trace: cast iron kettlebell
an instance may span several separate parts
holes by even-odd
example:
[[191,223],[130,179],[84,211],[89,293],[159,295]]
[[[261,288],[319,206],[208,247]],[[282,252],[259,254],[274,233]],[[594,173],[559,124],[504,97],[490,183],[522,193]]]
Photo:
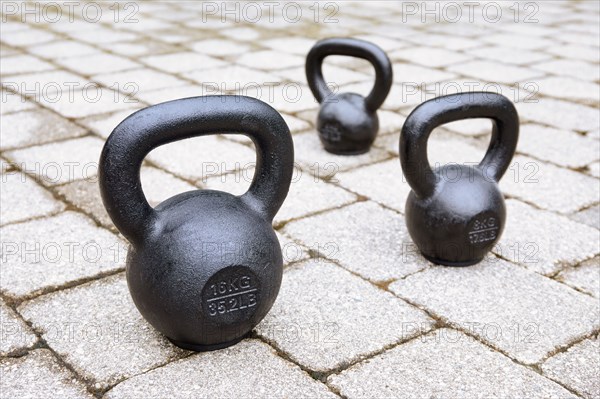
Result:
[[[272,226],[272,220],[287,195],[293,171],[293,145],[288,127],[276,110],[256,99],[239,96],[207,96],[170,101],[143,109],[131,115],[118,125],[107,140],[100,158],[99,181],[103,202],[116,227],[132,243],[127,258],[126,277],[134,303],[146,320],[179,347],[198,351],[219,349],[240,341],[269,311],[279,291],[282,275],[282,255],[279,243]],[[240,196],[214,190],[194,190],[177,195],[152,208],[148,203],[141,188],[140,169],[143,159],[154,148],[177,140],[217,133],[245,134],[253,140],[257,153],[255,176],[248,191]]]
[[[368,152],[377,135],[379,123],[376,111],[384,102],[390,90],[392,82],[392,68],[391,63],[384,51],[375,44],[362,40],[347,38],[332,38],[322,40],[316,43],[307,55],[306,66],[307,81],[314,96],[321,105],[317,120],[317,129],[322,143],[326,151],[340,155],[353,155]],[[343,55],[361,58],[370,61],[374,68],[376,74],[374,87],[366,98],[356,93],[348,93],[334,94],[327,85],[324,79],[322,71],[322,65],[324,58],[330,55]]]
[[[402,169],[412,190],[407,199],[405,211],[407,228],[412,238],[424,256],[433,263],[451,266],[464,266],[478,263],[490,251],[501,235],[505,224],[506,212],[504,200],[497,184],[508,167],[516,148],[519,131],[519,118],[514,105],[505,97],[495,93],[477,92],[451,95],[437,98],[421,104],[407,118],[402,130],[400,140],[400,158]],[[469,118],[491,118],[493,127],[490,144],[483,160],[476,167],[456,164],[449,164],[432,170],[427,157],[427,140],[433,129],[443,124]]]

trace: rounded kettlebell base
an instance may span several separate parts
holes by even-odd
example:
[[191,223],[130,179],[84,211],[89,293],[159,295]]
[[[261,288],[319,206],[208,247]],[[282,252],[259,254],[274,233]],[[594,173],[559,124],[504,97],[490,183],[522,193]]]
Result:
[[169,341],[180,348],[193,351],[200,352],[214,351],[215,350],[223,349],[236,344],[248,336],[248,333],[243,336],[230,341],[210,345],[206,345],[194,344],[177,341],[167,337]]
[[446,266],[455,267],[463,267],[475,265],[483,260],[483,258],[473,260],[456,262],[457,261],[451,261],[438,259],[433,257],[431,257],[423,253],[421,254],[429,261],[435,264]]
[[365,149],[347,150],[336,150],[338,149],[324,147],[325,150],[330,153],[335,155],[348,156],[359,155],[367,153],[370,149],[370,147],[364,148]]

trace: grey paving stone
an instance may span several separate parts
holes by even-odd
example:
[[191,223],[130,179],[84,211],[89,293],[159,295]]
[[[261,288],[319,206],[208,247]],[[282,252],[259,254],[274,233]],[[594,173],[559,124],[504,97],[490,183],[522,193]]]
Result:
[[587,166],[587,167],[589,174],[597,178],[600,178],[600,162],[594,162]]
[[507,211],[507,219],[504,232],[494,251],[503,257],[537,272],[548,275],[558,272],[564,265],[574,265],[600,252],[600,245],[598,241],[598,231],[588,226],[573,221],[564,216],[536,209],[517,200],[511,199],[506,201]]
[[544,49],[544,51],[556,56],[563,57],[573,60],[579,60],[583,61],[596,62],[598,57],[598,51],[596,48],[589,46],[573,44],[565,44],[555,43],[554,45]]
[[[329,63],[324,63],[322,66],[322,72],[326,82],[331,87],[336,88],[342,85],[365,80],[370,78],[369,75],[357,72],[346,68],[333,65]],[[273,73],[292,82],[297,82],[301,84],[306,84],[307,79],[304,65],[292,68],[273,71]]]
[[19,166],[28,173],[35,175],[44,185],[53,185],[65,183],[81,179],[95,180],[98,167],[98,162],[104,142],[96,137],[84,137],[70,140],[46,144],[8,152],[5,153],[6,157]]
[[404,213],[405,202],[408,195],[411,190],[402,173],[398,159],[392,159],[386,161],[344,172],[337,174],[336,178],[341,186],[386,206],[397,210]]
[[123,250],[124,242],[108,231],[98,227],[89,218],[74,212],[66,212],[57,216],[18,224],[5,226],[0,229],[3,239],[3,263],[1,289],[4,294],[15,297],[27,296],[83,279],[118,270],[124,266],[125,254]]
[[200,52],[206,54],[217,56],[225,56],[244,53],[249,50],[249,46],[243,43],[238,42],[229,40],[217,39],[209,39],[195,42],[191,46],[195,51]]
[[426,314],[389,294],[375,287],[344,270],[323,260],[311,260],[286,270],[278,299],[270,312],[257,328],[257,332],[275,345],[292,359],[310,370],[324,372],[340,367],[344,367],[390,345],[413,336],[432,327],[434,323]]
[[328,385],[332,386],[346,398],[380,398],[459,397],[463,398],[522,397],[566,398],[575,396],[559,385],[542,377],[533,370],[516,364],[501,354],[494,351],[470,337],[458,331],[447,329],[441,329],[394,348],[376,357],[328,378]]
[[596,203],[599,201],[598,180],[593,177],[556,166],[524,156],[516,155],[512,160],[509,168],[500,183],[500,187],[504,193],[527,202],[535,204],[541,208],[565,214],[572,213]]
[[[69,99],[75,90],[81,89],[91,82],[82,77],[73,73],[60,70],[51,70],[32,73],[13,75],[2,79],[2,84],[16,92],[19,92],[35,101],[40,102],[46,101],[51,103],[59,101],[63,97]],[[90,97],[96,94],[90,91]]]
[[450,325],[463,329],[522,363],[529,364],[538,363],[551,352],[596,330],[600,324],[600,315],[596,300],[559,283],[499,259],[490,258],[476,266],[461,268],[433,267],[390,285],[390,290],[411,303],[429,310]]
[[125,379],[157,367],[182,356],[186,353],[176,347],[144,321],[131,300],[123,273],[87,284],[40,297],[20,305],[19,311],[43,337],[51,348],[69,364],[79,374],[97,389],[106,388]]
[[473,48],[466,50],[466,52],[482,59],[495,61],[522,66],[527,66],[533,63],[548,60],[553,56],[541,52],[523,49],[518,49],[500,45],[501,46],[492,46],[477,48]]
[[591,295],[597,298],[600,298],[600,257],[596,257],[586,261],[579,265],[573,268],[569,268],[564,270],[558,274],[557,279],[567,284]]
[[139,64],[126,58],[105,53],[98,54],[86,55],[85,56],[57,59],[55,62],[68,69],[83,75],[88,76],[137,68]]
[[28,26],[26,30],[21,30],[3,35],[2,41],[12,46],[26,47],[26,46],[43,43],[56,40],[57,36],[50,32],[39,29],[35,29]]
[[174,73],[178,73],[193,70],[225,66],[226,63],[218,59],[201,54],[190,52],[180,52],[146,57],[140,60],[151,66],[164,71]]
[[215,136],[204,136],[168,144],[155,149],[148,155],[148,159],[164,169],[186,179],[203,182],[210,177],[238,171],[255,165],[256,157],[255,152],[249,147]]
[[44,96],[35,99],[43,105],[68,118],[82,118],[100,114],[108,113],[131,108],[136,105],[134,101],[132,106],[131,92],[132,88],[125,88],[126,93],[120,93],[113,90],[93,85],[88,90],[83,86],[84,90],[65,91],[56,96]]
[[315,43],[315,41],[309,38],[305,37],[297,37],[292,36],[288,37],[283,37],[270,39],[261,41],[260,45],[265,47],[270,48],[276,51],[286,52],[302,56],[306,56],[306,55],[310,50]]
[[600,380],[597,378],[600,373],[600,358],[597,356],[600,351],[600,338],[596,337],[595,339],[587,339],[575,345],[565,352],[557,354],[543,363],[541,367],[544,375],[562,383],[574,390],[579,394],[586,398],[596,398],[600,397]]
[[143,101],[151,105],[159,104],[159,103],[190,97],[194,97],[206,95],[214,95],[223,94],[215,88],[207,88],[200,85],[189,84],[185,86],[170,87],[154,90],[142,91],[135,94],[135,98]]
[[263,50],[265,51],[251,52],[247,53],[237,58],[235,63],[248,67],[269,71],[279,69],[283,69],[303,65],[305,61],[303,57],[295,55],[278,52],[279,51]]
[[589,81],[596,81],[600,79],[600,72],[597,67],[593,64],[581,61],[565,59],[560,59],[531,65],[531,68],[534,68],[538,70],[548,72],[560,76],[568,76]]
[[596,205],[576,213],[570,216],[570,218],[576,221],[596,228],[600,230],[600,205]]
[[[124,110],[113,113],[103,115],[99,115],[79,120],[80,123],[95,133],[104,138],[108,138],[108,137],[117,125],[127,117],[144,106],[139,103],[137,104],[131,104],[134,108]],[[148,96],[151,92],[147,92]]]
[[[126,93],[134,96],[138,91],[143,93],[147,91],[180,86],[188,85],[189,83],[166,73],[158,72],[147,69],[133,69],[125,71],[103,74],[94,76],[93,80],[112,88],[116,87]],[[133,85],[133,87],[126,86]]]
[[[91,30],[85,30],[81,32],[73,31],[68,33],[71,38],[77,40],[97,45],[102,44],[114,43],[133,40],[134,40],[140,37],[138,35],[131,32],[127,32],[123,30],[116,30],[102,27],[97,24],[92,24],[97,26]],[[106,16],[110,14],[109,9],[102,14]],[[110,16],[108,22],[110,22]]]
[[46,110],[41,109],[33,110],[6,115],[0,120],[1,138],[0,150],[15,148],[36,144],[40,144],[60,139],[80,136],[86,133],[84,129]]
[[38,349],[25,356],[17,358],[8,358],[0,360],[0,372],[2,376],[0,380],[0,389],[3,398],[35,398],[39,397],[60,399],[67,398],[77,399],[82,398],[91,399],[95,397],[89,393],[83,384],[76,379],[74,375],[63,366],[59,364],[50,351],[46,349]]
[[[290,220],[300,218],[304,216],[328,209],[336,208],[355,201],[356,196],[344,190],[317,178],[306,171],[296,169],[294,176],[291,183],[289,192],[284,203],[275,217],[274,222],[276,224]],[[233,174],[219,176],[208,179],[204,185],[205,188],[229,192],[238,195],[242,194],[248,189],[255,171],[253,169],[247,173]]]
[[51,43],[28,47],[28,52],[49,59],[55,59],[75,57],[79,57],[83,55],[99,54],[99,50],[89,45],[70,40],[59,40]]
[[371,148],[369,152],[364,154],[351,157],[331,154],[325,151],[323,148],[316,131],[311,130],[307,132],[293,135],[295,157],[295,161],[300,164],[306,169],[310,170],[316,175],[325,179],[330,179],[334,177],[337,172],[372,163],[382,160],[389,157],[387,153],[377,148]]
[[4,172],[3,168],[3,172],[0,176],[0,207],[2,211],[0,215],[0,225],[22,221],[32,218],[58,213],[64,209],[64,204],[54,199],[52,194],[34,182],[32,178],[14,170]]
[[537,122],[544,125],[548,125],[567,130],[572,130],[580,132],[585,132],[597,129],[600,124],[600,116],[595,108],[550,98],[540,98],[538,102],[524,102],[515,104],[522,120],[527,120]]
[[190,71],[181,74],[183,76],[207,87],[217,87],[220,91],[235,90],[253,85],[263,85],[267,83],[274,85],[278,84],[282,78],[269,73],[236,65],[231,65],[225,67],[196,71]]
[[36,108],[36,104],[28,100],[19,94],[11,92],[7,90],[2,89],[0,92],[1,99],[0,108],[0,114],[3,115],[9,114],[13,112],[17,112]]
[[497,82],[511,84],[518,82],[523,83],[544,75],[544,72],[536,71],[531,69],[488,61],[473,61],[465,63],[449,66],[447,69],[453,72],[490,82]]
[[[570,168],[581,168],[600,158],[600,141],[568,131],[555,129],[535,124],[525,124],[520,127],[519,143],[517,149],[521,153],[527,154],[536,158]],[[566,148],[574,149],[571,151],[565,151]]]
[[394,51],[389,54],[389,57],[394,60],[401,60],[405,62],[414,63],[433,68],[446,66],[466,61],[470,59],[470,57],[457,52],[438,48],[418,47],[412,47]]
[[27,349],[32,347],[37,341],[37,338],[31,329],[26,325],[24,321],[17,316],[14,311],[7,306],[4,301],[0,300],[0,328],[1,332],[0,341],[0,356],[12,355],[19,354]]
[[511,33],[495,33],[497,34],[483,35],[480,39],[486,42],[497,45],[504,45],[518,49],[531,50],[541,50],[547,48],[552,47],[553,43],[550,39],[531,36],[527,36]]
[[12,55],[14,56],[3,57],[0,63],[3,77],[12,74],[36,72],[55,69],[53,65],[33,56],[24,54]]
[[395,76],[402,76],[403,84],[412,83],[419,85],[451,79],[458,77],[456,74],[449,71],[443,71],[426,67],[418,66],[406,63],[394,63],[394,72]]
[[[387,52],[390,52],[395,50],[406,46],[405,42],[381,35],[367,34],[365,35],[360,35],[356,36],[356,38],[374,43]],[[357,20],[360,21],[360,19]]]
[[[169,364],[121,383],[106,393],[106,399],[115,398],[164,397],[175,398],[208,397],[231,398],[248,397],[273,398],[303,397],[318,398],[337,398],[324,384],[313,379],[298,367],[282,359],[267,345],[255,339],[250,339],[223,350],[198,354]],[[197,377],[201,377],[201,384]]]
[[325,257],[336,261],[349,270],[375,282],[383,282],[399,278],[424,269],[429,263],[418,254],[409,236],[402,216],[371,202],[362,202],[285,224],[283,232],[298,240],[311,249],[318,251]]
[[592,106],[598,104],[600,101],[600,85],[591,82],[569,77],[549,77],[535,82],[540,93],[553,97],[563,99],[579,101],[585,102]]
[[419,46],[429,46],[445,48],[449,50],[463,50],[469,48],[482,46],[479,40],[457,36],[453,36],[438,34],[427,32],[422,32],[415,34],[406,36],[405,40]]

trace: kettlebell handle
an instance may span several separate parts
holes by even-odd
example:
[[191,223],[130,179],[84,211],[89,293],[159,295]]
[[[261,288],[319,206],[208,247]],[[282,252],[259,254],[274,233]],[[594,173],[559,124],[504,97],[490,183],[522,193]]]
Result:
[[99,172],[99,182],[102,198],[106,208],[115,225],[128,240],[135,244],[141,242],[155,224],[157,212],[150,206],[142,190],[140,178],[140,170],[143,160],[150,151],[159,146],[183,139],[212,134],[227,133],[245,134],[253,140],[257,151],[255,175],[248,191],[239,198],[271,222],[282,204],[288,191],[293,171],[293,144],[288,127],[279,113],[267,104],[257,99],[241,96],[203,96],[166,102],[143,109],[129,116],[117,126],[107,140],[100,157]]
[[327,85],[323,77],[322,68],[323,61],[327,56],[334,55],[342,55],[355,57],[367,60],[372,64],[375,70],[375,80],[374,87],[368,95],[365,100],[366,107],[372,112],[376,111],[384,102],[391,88],[393,72],[391,62],[383,50],[375,44],[363,40],[348,38],[330,38],[318,41],[308,53],[305,66],[308,84],[315,98],[320,103],[334,94]]
[[420,104],[408,117],[402,129],[399,146],[400,150],[400,162],[406,178],[409,184],[419,198],[427,198],[435,192],[436,178],[430,166],[427,154],[427,141],[432,131],[438,126],[455,121],[473,118],[488,118],[492,120],[493,124],[491,139],[487,152],[478,166],[486,175],[498,182],[509,166],[517,145],[519,130],[519,119],[518,114],[512,102],[502,95],[490,92],[468,92],[439,97]]

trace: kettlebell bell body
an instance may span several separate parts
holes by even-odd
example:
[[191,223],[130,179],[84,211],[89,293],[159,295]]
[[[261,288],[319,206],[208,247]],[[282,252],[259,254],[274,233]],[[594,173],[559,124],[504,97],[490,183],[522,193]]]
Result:
[[[131,115],[118,125],[108,139],[101,154],[99,176],[102,199],[109,214],[116,226],[131,243],[127,258],[126,277],[134,303],[145,319],[179,347],[198,351],[218,349],[237,343],[267,314],[276,298],[281,283],[283,262],[280,245],[272,227],[272,220],[287,195],[293,170],[293,145],[287,125],[274,109],[259,100],[238,96],[206,96],[171,101],[146,108]],[[177,140],[215,133],[233,133],[246,134],[254,141],[257,151],[256,173],[248,191],[242,196],[211,190],[194,190],[177,195],[152,208],[142,193],[139,172],[144,157],[155,147]]]
[[[384,51],[374,44],[363,40],[344,38],[332,38],[322,40],[316,43],[307,55],[306,66],[307,81],[311,90],[317,101],[321,104],[317,119],[317,128],[320,139],[326,151],[340,155],[353,155],[367,152],[375,139],[379,128],[379,123],[376,111],[384,102],[390,90],[392,82],[392,68],[391,63]],[[330,55],[346,55],[366,59],[373,64],[376,74],[374,87],[366,98],[356,93],[346,93],[334,94],[327,85],[324,79],[322,71],[322,65],[324,58]]]
[[[500,238],[505,225],[506,209],[503,196],[498,187],[498,182],[509,166],[517,145],[519,129],[519,118],[514,105],[505,97],[496,93],[476,92],[456,94],[437,98],[421,104],[409,115],[402,129],[400,140],[400,161],[405,176],[412,189],[407,199],[405,210],[406,223],[410,236],[424,256],[433,263],[451,266],[466,266],[480,262]],[[430,134],[435,128],[443,124],[469,118],[490,118],[493,123],[492,137],[486,154],[478,166],[450,164],[432,170],[427,157],[427,141]]]

